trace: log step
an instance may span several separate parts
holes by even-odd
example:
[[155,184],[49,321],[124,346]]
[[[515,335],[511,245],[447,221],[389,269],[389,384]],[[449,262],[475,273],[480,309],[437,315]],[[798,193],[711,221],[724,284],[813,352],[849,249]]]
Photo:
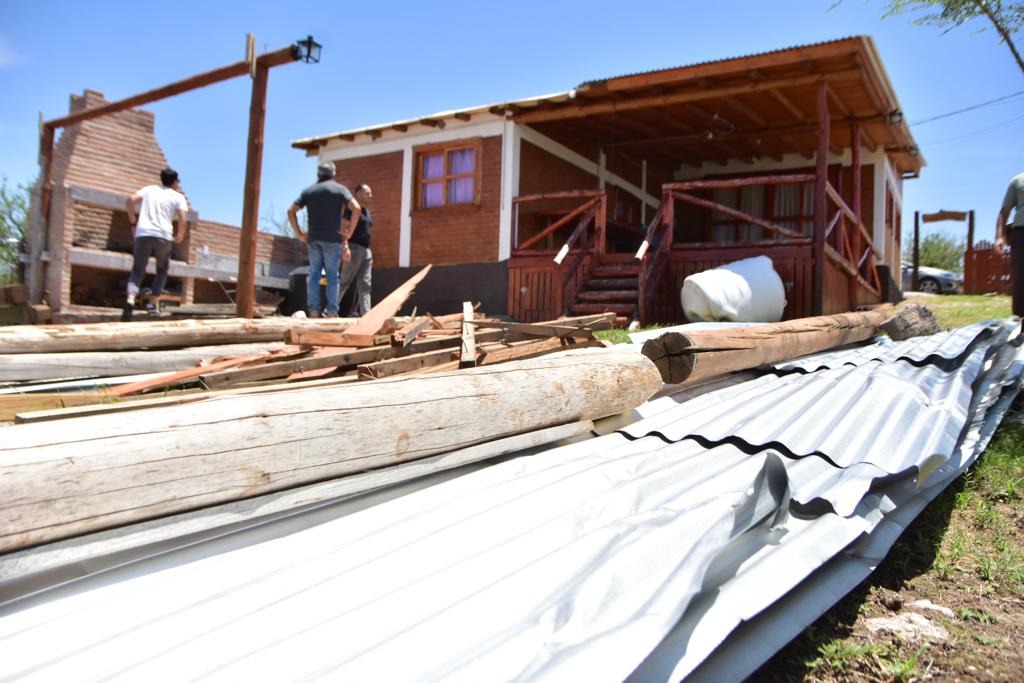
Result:
[[615,263],[622,264],[633,264],[637,263],[634,253],[626,252],[628,253],[608,253],[600,255],[600,264],[611,264]]
[[571,308],[573,314],[599,313],[606,312],[613,312],[618,315],[629,316],[635,313],[638,306],[634,303],[613,303],[605,302],[601,303],[585,302],[583,303],[574,303]]
[[581,291],[577,293],[577,301],[594,302],[627,302],[636,303],[638,296],[638,289],[627,289],[625,290],[599,290]]
[[599,289],[606,290],[613,289],[617,290],[630,289],[637,289],[638,285],[637,278],[597,278],[589,280],[586,286],[590,289]]
[[620,278],[639,275],[640,269],[639,265],[621,264],[603,265],[595,267],[591,271],[591,277],[598,278],[608,277],[609,278]]

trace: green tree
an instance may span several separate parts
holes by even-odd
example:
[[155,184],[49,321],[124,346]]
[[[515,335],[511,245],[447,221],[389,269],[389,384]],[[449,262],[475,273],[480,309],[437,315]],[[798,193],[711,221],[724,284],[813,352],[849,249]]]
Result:
[[17,281],[18,261],[22,242],[27,232],[28,224],[29,189],[21,184],[9,188],[7,176],[0,176],[0,285]]
[[[259,220],[259,230],[263,232],[286,237],[294,237],[293,231],[288,221],[286,210],[277,210],[272,202],[261,214]],[[301,228],[304,232],[308,232],[308,219],[305,211],[301,211],[298,215],[297,219]]]
[[[929,233],[921,239],[919,249],[920,265],[938,268],[962,274],[963,270],[963,258],[966,248],[966,241],[941,233]],[[908,262],[913,262],[913,245],[912,241],[904,246],[903,259]]]
[[1022,72],[1024,72],[1024,61],[1011,37],[1024,26],[1024,2],[1015,2],[1000,0],[888,0],[888,8],[884,16],[889,16],[923,10],[926,14],[916,19],[914,23],[937,26],[948,31],[960,26],[974,19],[985,19],[999,35],[1001,41],[1007,45]]

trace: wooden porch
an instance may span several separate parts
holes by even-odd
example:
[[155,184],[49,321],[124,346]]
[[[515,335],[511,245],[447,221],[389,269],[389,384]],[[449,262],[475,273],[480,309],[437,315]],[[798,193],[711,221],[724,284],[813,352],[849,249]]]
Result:
[[[666,183],[661,186],[661,203],[634,250],[629,229],[618,225],[610,236],[607,192],[603,189],[536,194],[515,198],[514,246],[509,263],[509,314],[523,321],[550,319],[563,315],[614,311],[621,325],[637,320],[643,325],[685,322],[679,295],[683,280],[689,275],[744,258],[761,255],[770,257],[786,289],[785,319],[842,312],[882,301],[887,293],[877,267],[884,259],[863,219],[861,209],[861,133],[858,123],[849,124],[850,163],[845,167],[852,182],[842,187],[843,165],[838,166],[839,189],[830,181],[829,152],[834,145],[828,108],[829,87],[824,79],[817,84],[818,141],[813,173],[764,174]],[[716,191],[756,188],[764,194],[795,186],[807,192],[808,214],[785,219],[735,207],[716,199]],[[715,233],[712,240],[691,225],[694,209],[714,218],[704,222],[735,227],[730,235]]]

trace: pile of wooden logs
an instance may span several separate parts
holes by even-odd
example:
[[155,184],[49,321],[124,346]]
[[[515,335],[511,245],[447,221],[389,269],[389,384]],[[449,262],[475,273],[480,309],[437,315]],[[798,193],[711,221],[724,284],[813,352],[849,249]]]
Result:
[[274,389],[316,379],[331,384],[488,365],[538,356],[554,351],[603,345],[593,331],[611,326],[612,314],[591,315],[536,324],[505,322],[482,316],[469,301],[458,314],[396,317],[397,312],[429,270],[428,266],[359,319],[312,320],[288,318],[170,321],[10,327],[0,329],[0,420],[28,422],[103,412],[113,403],[146,407],[163,402],[190,403],[223,391]]

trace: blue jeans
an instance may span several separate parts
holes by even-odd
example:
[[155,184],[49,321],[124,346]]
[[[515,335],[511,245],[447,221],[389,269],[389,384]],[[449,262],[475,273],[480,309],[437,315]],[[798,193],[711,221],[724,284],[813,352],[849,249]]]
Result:
[[320,292],[320,281],[322,273],[326,273],[327,284],[326,289],[326,295],[327,301],[324,313],[327,317],[336,317],[338,313],[339,299],[339,271],[341,260],[341,244],[333,242],[313,241],[308,243],[309,271],[307,294],[308,311],[312,314],[319,313],[321,309]]

